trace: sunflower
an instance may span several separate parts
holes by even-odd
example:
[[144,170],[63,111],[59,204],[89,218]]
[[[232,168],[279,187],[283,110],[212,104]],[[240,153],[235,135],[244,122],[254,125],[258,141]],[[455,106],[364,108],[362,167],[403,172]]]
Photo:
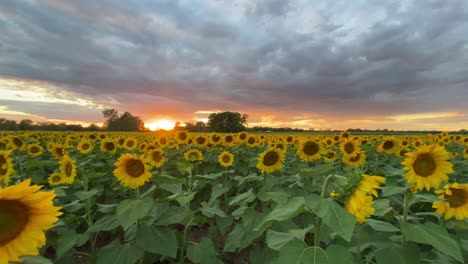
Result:
[[279,149],[285,152],[287,151],[287,145],[286,145],[282,142],[278,142],[274,144],[274,147],[277,149]]
[[162,166],[166,160],[164,155],[163,150],[159,149],[155,149],[147,152],[147,155],[149,158],[150,163],[155,167],[158,168]]
[[187,161],[199,161],[203,160],[203,153],[200,151],[196,149],[190,149],[184,153],[184,156]]
[[162,147],[164,147],[168,144],[168,140],[167,137],[163,136],[162,136],[157,139],[157,143]]
[[244,142],[246,139],[247,141],[248,133],[244,132],[240,132],[238,135],[238,139],[240,142]]
[[27,255],[39,255],[38,249],[45,245],[46,238],[44,232],[54,226],[54,223],[58,221],[58,216],[61,215],[60,208],[53,205],[53,199],[56,197],[54,191],[44,192],[36,192],[43,186],[30,185],[32,180],[28,179],[19,184],[0,189],[0,263],[5,263],[21,261],[19,257]]
[[175,136],[175,140],[176,139],[178,144],[185,144],[187,143],[189,138],[188,133],[187,131],[177,131]]
[[349,139],[345,141],[343,141],[340,145],[340,149],[342,153],[346,156],[355,156],[361,150],[358,143],[359,142]]
[[63,175],[64,174],[58,173],[54,173],[49,176],[48,181],[49,185],[53,186],[63,184],[65,179]]
[[102,152],[106,152],[111,154],[115,154],[117,149],[116,145],[113,140],[109,139],[105,140],[102,140],[101,142],[100,149]]
[[252,147],[256,147],[258,145],[257,142],[257,138],[255,136],[251,135],[245,140],[245,144],[246,142],[247,146]]
[[51,152],[54,157],[59,160],[63,158],[67,153],[66,149],[62,146],[58,145],[53,145],[51,148]]
[[223,145],[228,146],[229,146],[233,145],[234,141],[234,137],[231,135],[225,135],[222,139]]
[[125,139],[126,138],[122,137],[118,139],[114,142],[120,147],[124,147]]
[[143,186],[152,176],[150,170],[150,166],[145,163],[144,157],[133,154],[126,153],[121,155],[115,165],[117,167],[114,171],[115,176],[121,183],[123,185],[130,188],[137,188]]
[[394,137],[388,137],[378,146],[377,151],[380,152],[390,155],[396,153],[397,153],[399,144],[397,141]]
[[211,143],[216,144],[218,144],[221,140],[222,138],[217,134],[213,134],[209,136]]
[[43,147],[41,146],[37,143],[32,143],[27,146],[27,151],[29,156],[34,157],[36,157],[42,155],[43,151]]
[[326,137],[321,141],[327,146],[331,146],[335,144],[335,141],[330,137]]
[[78,151],[82,154],[87,154],[93,150],[94,146],[91,142],[86,139],[84,139],[79,142],[77,147]]
[[0,186],[3,184],[7,185],[8,184],[10,180],[10,176],[15,172],[12,159],[10,156],[11,152],[11,150],[7,150],[9,151],[0,151]]
[[398,156],[403,157],[407,154],[405,153],[408,153],[408,149],[404,148],[401,148],[398,152]]
[[10,145],[12,149],[19,149],[21,151],[26,151],[26,143],[20,138],[16,136],[11,136],[10,139]]
[[219,162],[221,166],[225,167],[229,167],[233,165],[234,159],[234,155],[231,153],[227,151],[223,151],[218,157],[218,162]]
[[468,159],[468,147],[465,147],[464,151],[463,152],[463,157],[466,159]]
[[438,188],[442,182],[448,181],[447,173],[453,173],[452,164],[448,161],[449,157],[449,154],[444,147],[432,145],[430,146],[423,146],[413,152],[406,154],[407,158],[402,163],[402,164],[407,172],[404,176],[407,180],[409,184],[416,184],[416,189],[419,190],[425,189],[429,191],[432,188]]
[[357,191],[360,191],[366,194],[370,194],[375,197],[379,197],[376,190],[381,189],[380,184],[382,184],[386,182],[386,178],[379,176],[372,176],[365,174],[361,175],[361,180],[358,187]]
[[256,166],[260,171],[268,173],[271,173],[282,169],[284,160],[285,160],[285,153],[282,151],[277,149],[271,148],[269,148],[263,152],[259,155],[258,162]]
[[295,136],[289,135],[285,138],[284,142],[289,145],[294,143],[295,138],[293,137]]
[[135,149],[138,145],[138,143],[136,139],[132,137],[127,137],[129,138],[126,138],[123,144],[123,147],[128,150],[131,150]]
[[343,140],[345,140],[349,138],[350,137],[350,133],[343,131],[345,132],[341,132],[339,137]]
[[350,167],[354,167],[352,168],[358,167],[364,164],[365,163],[366,155],[365,153],[361,151],[356,153],[355,156],[343,156],[342,159],[343,163],[344,163]]
[[316,140],[307,140],[302,142],[298,148],[297,153],[297,154],[302,160],[310,162],[313,161],[319,160],[324,150],[320,143],[315,141]]
[[336,160],[337,160],[337,155],[335,151],[330,150],[326,150],[322,155],[325,161],[328,162],[332,162]]
[[195,136],[194,141],[196,146],[202,147],[206,146],[207,142],[208,142],[207,138],[201,135],[196,137]]
[[436,214],[444,215],[444,218],[447,220],[454,217],[458,220],[463,220],[468,218],[468,184],[453,183],[453,184],[446,184],[442,190],[437,190],[436,193],[439,194],[439,198],[443,199],[445,201],[437,201],[433,202],[433,206],[436,210]]
[[355,191],[348,199],[345,204],[345,208],[350,214],[354,215],[359,223],[365,223],[367,218],[374,214],[375,210],[372,206],[373,202],[372,196],[368,195],[363,192],[359,191]]
[[77,172],[75,161],[72,159],[67,155],[60,160],[60,172],[63,176],[63,183],[70,184],[72,184],[76,176]]

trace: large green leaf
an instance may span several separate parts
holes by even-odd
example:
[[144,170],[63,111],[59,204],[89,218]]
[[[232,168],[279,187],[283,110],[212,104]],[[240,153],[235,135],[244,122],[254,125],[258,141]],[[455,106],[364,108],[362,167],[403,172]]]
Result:
[[410,224],[408,223],[402,226],[402,230],[403,234],[408,241],[413,241],[419,243],[427,244],[431,245],[442,253],[452,257],[461,262],[463,262],[462,254],[459,246],[456,241],[449,236],[449,234],[445,228],[439,225],[429,222],[422,224]]
[[167,227],[151,225],[151,226],[144,226],[140,226],[137,232],[135,241],[137,246],[142,249],[149,252],[158,254],[174,258],[176,257],[178,247],[175,232],[171,228]]
[[57,241],[57,245],[56,258],[59,259],[67,252],[74,247],[82,235],[80,235],[76,234],[75,230],[67,230],[59,237]]
[[302,241],[304,240],[305,236],[313,227],[313,225],[305,229],[292,229],[287,232],[280,232],[269,229],[266,234],[266,239],[267,245],[268,247],[275,250],[279,250],[285,245],[291,241],[295,239]]
[[126,229],[133,224],[139,219],[143,217],[148,215],[152,208],[154,204],[152,198],[145,198],[141,199],[132,199],[122,200],[117,207],[117,217],[121,226]]
[[326,248],[325,252],[328,257],[328,263],[331,264],[351,264],[355,263],[354,261],[354,257],[346,247],[339,245],[333,244]]
[[373,219],[367,219],[367,224],[373,229],[377,231],[386,232],[398,232],[401,230],[389,223]]
[[295,240],[282,247],[279,253],[279,257],[276,263],[279,264],[328,264],[328,257],[322,249],[318,247],[306,247],[304,243],[300,241]]
[[325,199],[317,195],[311,195],[306,198],[306,207],[315,214],[322,219],[323,223],[326,225],[344,239],[349,242],[352,236],[356,222],[356,218],[335,202],[333,199],[329,198]]
[[282,221],[286,220],[291,219],[296,216],[303,212],[304,208],[304,204],[305,202],[304,197],[291,197],[287,202],[283,204],[279,204],[263,218],[254,229],[255,232],[263,228],[265,224],[269,223],[273,221]]
[[116,215],[108,215],[101,218],[97,221],[91,226],[89,227],[88,232],[108,231],[114,229],[120,225],[119,219],[118,219]]
[[187,258],[194,263],[214,263],[214,264],[218,263],[222,264],[223,262],[217,258],[217,252],[211,240],[207,238],[202,238],[200,242],[198,243],[190,242],[189,246],[187,248]]
[[187,209],[180,207],[176,207],[172,206],[166,209],[166,211],[160,215],[156,223],[158,225],[166,226],[171,224],[182,223],[188,214]]
[[237,205],[243,203],[248,203],[254,201],[256,197],[254,193],[253,194],[253,189],[248,189],[250,190],[246,192],[238,195],[235,197],[229,202],[229,206],[233,205]]
[[116,243],[112,243],[99,251],[97,255],[97,264],[106,264],[110,263],[115,264],[131,264],[136,263],[138,259],[139,259],[143,256],[144,252],[138,248],[133,246],[130,244],[125,244],[121,245]]
[[403,264],[408,264],[419,263],[420,259],[419,248],[414,244],[407,244],[403,247],[397,244],[392,245],[387,247],[382,247],[378,249],[375,253],[377,261],[377,264],[392,264],[396,263]]

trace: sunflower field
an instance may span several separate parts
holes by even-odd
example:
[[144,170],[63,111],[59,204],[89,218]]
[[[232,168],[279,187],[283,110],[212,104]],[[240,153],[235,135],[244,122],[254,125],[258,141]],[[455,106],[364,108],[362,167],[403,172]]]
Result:
[[349,264],[354,263],[463,263],[468,260],[468,137],[446,133],[423,135],[355,135],[345,132],[338,134],[303,134],[247,133],[225,134],[178,131],[149,133],[75,132],[0,132],[0,263],[108,263],[121,264],[144,263],[295,263]]

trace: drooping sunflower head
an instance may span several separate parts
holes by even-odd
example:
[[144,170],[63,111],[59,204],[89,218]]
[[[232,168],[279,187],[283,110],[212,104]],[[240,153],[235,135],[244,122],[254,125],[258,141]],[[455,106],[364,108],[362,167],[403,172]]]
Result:
[[449,158],[449,154],[444,147],[432,145],[430,146],[423,146],[413,152],[407,153],[407,158],[402,163],[406,172],[404,176],[410,185],[416,185],[416,189],[419,190],[425,189],[429,191],[432,188],[438,188],[441,183],[448,181],[448,174],[453,172],[452,165],[448,160]]
[[283,151],[273,148],[269,148],[263,152],[259,155],[258,162],[256,167],[261,171],[263,172],[270,173],[280,170],[283,168],[283,163],[285,159],[285,154]]
[[163,150],[159,149],[155,149],[147,152],[147,156],[149,157],[149,160],[152,165],[157,168],[161,167],[164,163],[166,159],[164,155],[164,154]]
[[320,143],[314,140],[310,139],[302,142],[298,148],[297,153],[297,154],[302,160],[307,161],[315,161],[320,159],[322,154],[324,150]]
[[433,202],[433,208],[437,208],[436,213],[445,216],[443,217],[447,220],[454,217],[458,220],[463,220],[468,218],[468,184],[453,183],[445,185],[443,189],[435,191],[443,201],[437,201]]
[[218,158],[218,162],[219,162],[221,166],[225,167],[229,167],[233,165],[234,159],[234,155],[231,153],[227,151],[225,151],[221,153]]
[[364,223],[368,217],[369,217],[374,214],[375,210],[372,206],[373,205],[373,201],[372,196],[366,194],[362,192],[357,191],[352,194],[347,200],[345,204],[345,208],[350,214],[354,215],[359,223]]
[[200,150],[194,149],[190,149],[184,153],[184,156],[186,160],[192,162],[199,161],[203,160],[203,154]]
[[6,185],[8,184],[10,180],[10,176],[15,172],[12,159],[10,156],[11,152],[11,150],[7,150],[9,151],[0,151],[0,183],[2,183]]
[[39,255],[38,249],[45,245],[46,238],[44,232],[53,227],[58,220],[59,212],[60,208],[53,205],[53,199],[56,197],[54,191],[46,192],[37,192],[42,186],[31,185],[31,180],[29,179],[19,184],[10,186],[0,190],[0,260],[5,263],[20,261],[19,257],[27,255]]
[[43,147],[37,143],[31,143],[33,144],[28,144],[27,149],[28,155],[32,157],[36,157],[42,155],[43,153]]
[[60,172],[63,176],[63,183],[72,184],[77,174],[77,170],[75,161],[74,160],[69,157],[71,156],[65,155],[60,161]]
[[114,171],[115,177],[119,180],[121,184],[129,188],[137,188],[143,186],[152,176],[149,165],[146,162],[145,157],[127,153],[121,155],[115,165],[117,167]]

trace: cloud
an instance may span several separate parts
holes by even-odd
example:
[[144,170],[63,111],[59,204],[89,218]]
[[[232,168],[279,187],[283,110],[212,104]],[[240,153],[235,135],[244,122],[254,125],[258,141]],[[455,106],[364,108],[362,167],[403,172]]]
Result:
[[[467,98],[468,48],[468,2],[461,0],[455,0],[447,4],[441,0],[387,1],[383,3],[372,1],[347,2],[343,1],[271,1],[261,0],[137,1],[84,1],[66,2],[54,0],[32,1],[0,1],[0,78],[41,82],[53,85],[57,91],[87,99],[89,103],[106,106],[106,102],[115,102],[110,105],[146,118],[152,115],[167,116],[173,115],[190,121],[196,111],[211,109],[239,111],[250,115],[274,113],[285,124],[301,126],[336,124],[334,120],[391,120],[381,125],[393,126],[391,116],[432,112],[458,112],[466,122],[468,107],[462,98]],[[322,122],[311,121],[307,118],[292,124],[287,118],[303,113],[319,115]],[[52,113],[41,111],[46,116],[52,117]],[[23,85],[22,89],[33,89],[28,85]]]

